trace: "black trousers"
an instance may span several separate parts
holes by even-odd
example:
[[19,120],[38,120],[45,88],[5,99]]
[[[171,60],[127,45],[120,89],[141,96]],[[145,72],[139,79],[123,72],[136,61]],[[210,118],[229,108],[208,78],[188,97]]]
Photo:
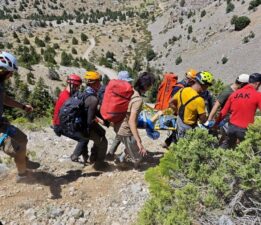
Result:
[[245,134],[247,129],[243,128],[241,128],[230,123],[229,123],[228,127],[227,136],[228,134],[227,141],[226,141],[222,143],[221,147],[225,149],[232,148],[232,149],[236,147],[237,141],[237,140],[242,141],[244,140]]
[[63,129],[62,132],[63,135],[68,137],[76,141],[78,141],[78,143],[75,150],[77,155],[79,156],[88,152],[87,147],[89,140],[93,140],[94,144],[91,151],[93,156],[94,158],[95,156],[95,161],[104,161],[106,155],[108,144],[108,142],[105,136],[106,131],[99,125],[100,124],[94,123],[88,134],[86,132],[82,131],[68,131],[67,129]]

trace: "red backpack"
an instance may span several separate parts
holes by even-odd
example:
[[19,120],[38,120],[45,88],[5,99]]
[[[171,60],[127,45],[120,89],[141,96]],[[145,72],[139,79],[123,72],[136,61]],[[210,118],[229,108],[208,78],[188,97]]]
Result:
[[158,110],[163,110],[167,108],[168,108],[172,93],[173,88],[176,86],[178,78],[178,76],[172,73],[168,73],[170,74],[165,74],[163,80],[158,89],[157,100],[154,108]]
[[131,84],[126,81],[120,80],[111,80],[108,84],[105,90],[104,96],[100,111],[102,116],[104,119],[109,121],[115,123],[122,121],[125,117],[127,112],[129,103],[134,92],[132,87]]

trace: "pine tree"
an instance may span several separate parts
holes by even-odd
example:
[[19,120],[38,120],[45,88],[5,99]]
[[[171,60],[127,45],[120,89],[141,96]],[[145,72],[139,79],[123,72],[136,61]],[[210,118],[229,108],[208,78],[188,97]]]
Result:
[[52,103],[52,98],[48,90],[48,88],[45,84],[43,78],[40,77],[36,84],[34,89],[30,97],[30,104],[34,107],[34,111],[32,113],[32,117],[35,118],[39,117],[48,116],[48,112],[50,108],[53,104]]

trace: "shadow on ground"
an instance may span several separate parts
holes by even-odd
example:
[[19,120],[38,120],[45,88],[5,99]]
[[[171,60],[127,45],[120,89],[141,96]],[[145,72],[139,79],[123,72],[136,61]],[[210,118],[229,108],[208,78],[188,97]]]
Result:
[[81,177],[87,177],[98,176],[103,172],[98,171],[96,172],[84,173],[83,174],[81,170],[69,170],[71,171],[67,171],[67,174],[60,176],[56,176],[50,173],[43,171],[39,171],[31,172],[30,177],[31,179],[27,182],[25,183],[32,184],[39,184],[50,187],[50,191],[52,195],[51,199],[55,199],[62,198],[61,193],[61,185],[67,184],[75,181]]
[[[163,152],[147,152],[147,154],[143,159],[142,163],[140,165],[137,169],[139,171],[145,171],[151,167],[154,167],[158,165],[160,161],[160,160],[164,154]],[[125,171],[129,170],[134,169],[134,164],[132,162],[128,161],[126,162],[117,164],[117,168],[122,171]]]

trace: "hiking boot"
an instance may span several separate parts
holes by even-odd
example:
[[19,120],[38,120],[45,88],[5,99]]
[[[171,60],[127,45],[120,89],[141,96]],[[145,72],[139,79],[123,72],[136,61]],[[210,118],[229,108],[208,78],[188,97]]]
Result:
[[109,152],[109,153],[106,155],[105,160],[110,161],[114,161],[115,157],[115,155]]
[[83,162],[85,164],[87,164],[89,156],[87,155],[89,154],[82,154]]
[[79,162],[79,157],[73,154],[71,156],[70,155],[71,161],[75,162]]
[[96,162],[97,160],[97,155],[95,154],[91,154],[90,159],[90,164],[92,164]]
[[109,168],[109,163],[102,161],[96,161],[93,166],[93,167],[95,170],[99,170],[103,171]]
[[119,155],[114,161],[114,162],[118,168],[123,169],[129,168],[129,166],[130,166],[128,162],[127,163],[123,157],[122,159]]
[[24,183],[29,184],[34,182],[34,180],[32,176],[32,174],[27,171],[25,173],[21,174],[17,174],[16,179],[16,183]]
[[26,168],[29,169],[36,169],[40,167],[40,163],[31,161],[27,156],[26,158]]

